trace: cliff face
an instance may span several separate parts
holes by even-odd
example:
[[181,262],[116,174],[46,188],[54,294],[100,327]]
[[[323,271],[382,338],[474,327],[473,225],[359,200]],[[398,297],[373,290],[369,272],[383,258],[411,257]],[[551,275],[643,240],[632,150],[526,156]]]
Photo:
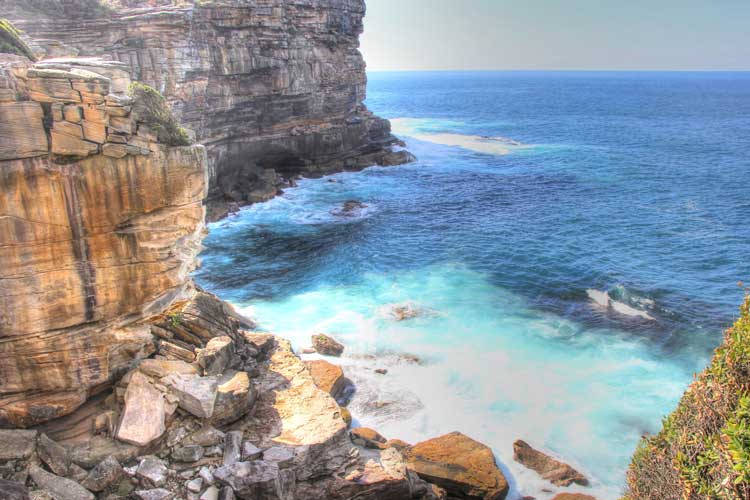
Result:
[[203,146],[173,148],[161,143],[151,129],[134,116],[131,99],[124,94],[130,80],[121,64],[96,60],[39,63],[32,67],[26,58],[0,54],[0,242],[0,369],[0,426],[27,426],[65,414],[82,404],[95,388],[114,379],[130,366],[131,362],[154,351],[151,333],[139,322],[187,295],[188,278],[205,227],[203,201],[206,191],[206,156]]
[[66,1],[33,11],[33,3],[4,0],[8,17],[53,54],[105,55],[128,64],[135,78],[156,87],[167,97],[180,120],[207,146],[210,164],[210,200],[217,216],[232,206],[269,199],[292,178],[301,174],[313,175],[340,170],[357,169],[374,164],[399,164],[413,158],[406,152],[392,150],[396,143],[387,121],[372,115],[363,104],[366,84],[365,65],[357,46],[365,10],[364,0],[265,0],[254,2],[239,0],[149,2],[150,7],[130,8],[145,3],[122,1],[114,11],[94,11],[94,17],[79,23],[79,16],[58,15],[67,8]]
[[635,453],[628,474],[628,490],[623,500],[660,500],[670,498],[693,500],[713,499],[744,500],[750,497],[750,295],[740,309],[740,316],[732,327],[726,331],[724,341],[716,351],[710,364],[696,379],[686,391],[674,412],[663,420],[663,429],[656,435],[644,438]]

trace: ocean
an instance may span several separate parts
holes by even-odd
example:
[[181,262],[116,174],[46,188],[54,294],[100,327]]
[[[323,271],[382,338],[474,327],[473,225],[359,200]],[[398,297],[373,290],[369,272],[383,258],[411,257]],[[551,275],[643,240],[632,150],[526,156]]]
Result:
[[[327,332],[347,345],[341,364],[358,389],[349,407],[357,424],[375,428],[385,436],[415,442],[456,429],[491,446],[512,484],[511,499],[525,494],[545,499],[560,491],[512,460],[512,442],[519,438],[560,457],[591,477],[592,487],[566,489],[587,492],[605,500],[620,497],[630,457],[641,435],[656,432],[698,370],[703,369],[744,297],[738,282],[750,278],[750,73],[592,72],[387,72],[369,74],[367,105],[376,113],[392,120],[394,132],[419,159],[411,164],[303,180],[282,195],[210,226],[196,281],[257,320],[262,328],[291,339],[296,349],[309,346],[311,333]],[[347,212],[341,209],[348,200],[362,203]],[[398,321],[398,311],[414,317]]]

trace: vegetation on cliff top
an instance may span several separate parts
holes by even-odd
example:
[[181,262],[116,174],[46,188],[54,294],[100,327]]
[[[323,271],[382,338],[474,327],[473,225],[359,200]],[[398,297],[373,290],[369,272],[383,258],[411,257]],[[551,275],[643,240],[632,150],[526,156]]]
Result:
[[135,82],[130,85],[129,94],[134,99],[134,111],[137,115],[139,120],[143,122],[157,134],[160,142],[174,146],[185,146],[191,144],[187,131],[179,125],[164,97],[155,89],[145,84],[139,82]]
[[35,62],[36,59],[30,47],[24,42],[20,36],[21,32],[17,29],[6,19],[0,18],[0,53],[10,53],[24,56]]
[[750,498],[750,294],[740,308],[740,316],[732,327],[725,332],[724,342],[716,351],[710,364],[689,387],[674,412],[664,419],[662,431],[654,436],[646,437],[638,446],[629,470],[627,500],[663,500],[667,499],[702,500],[746,500]]

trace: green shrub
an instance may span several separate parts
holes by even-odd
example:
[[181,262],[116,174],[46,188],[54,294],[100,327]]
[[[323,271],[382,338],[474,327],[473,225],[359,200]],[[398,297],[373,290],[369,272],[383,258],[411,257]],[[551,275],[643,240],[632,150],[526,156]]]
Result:
[[660,434],[644,438],[634,454],[628,474],[628,490],[625,497],[629,500],[750,500],[750,296],[746,296],[736,323],[725,332],[724,341],[716,351],[708,368],[698,376],[688,389],[673,413],[664,420]]
[[129,89],[129,94],[134,100],[133,108],[138,120],[142,122],[157,133],[160,142],[174,146],[184,146],[192,143],[185,129],[179,125],[165,99],[158,91],[147,85],[139,82],[133,82]]
[[9,53],[24,56],[35,62],[36,58],[31,49],[20,37],[21,32],[14,27],[7,19],[0,18],[0,53]]

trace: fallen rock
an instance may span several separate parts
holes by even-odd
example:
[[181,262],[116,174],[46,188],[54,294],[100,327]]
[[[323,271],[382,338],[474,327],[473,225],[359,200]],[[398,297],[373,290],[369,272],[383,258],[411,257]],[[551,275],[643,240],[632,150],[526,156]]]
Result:
[[554,496],[552,500],[597,500],[595,497],[588,495],[577,493],[561,493]]
[[196,493],[200,493],[202,489],[203,485],[203,479],[199,477],[186,482],[186,489],[191,492]]
[[72,461],[79,466],[89,469],[93,468],[108,457],[111,456],[115,457],[120,463],[124,463],[138,456],[139,452],[139,448],[135,446],[102,436],[95,436],[86,442],[78,445],[71,448],[70,452]]
[[341,356],[344,350],[344,346],[332,338],[322,333],[320,334],[316,334],[312,336],[312,344],[318,353],[325,355],[337,357]]
[[251,461],[255,460],[260,459],[263,454],[263,450],[262,450],[249,441],[245,441],[242,446],[242,450],[241,457],[242,461]]
[[514,453],[514,460],[535,471],[543,478],[551,482],[557,486],[568,486],[574,483],[584,486],[588,485],[589,482],[586,477],[569,465],[555,459],[544,453],[534,449],[527,443],[521,440],[517,440],[513,445]]
[[169,471],[164,461],[152,456],[142,458],[135,475],[140,479],[157,488],[158,488],[164,485],[168,479]]
[[219,500],[235,500],[235,496],[234,491],[230,486],[224,486],[220,491],[219,496]]
[[226,433],[223,461],[223,465],[230,465],[240,460],[241,456],[241,450],[243,434],[241,431],[231,431]]
[[347,428],[351,426],[352,422],[352,417],[351,413],[347,408],[343,407],[340,408],[340,413],[342,418],[346,424]]
[[56,475],[67,476],[69,472],[71,461],[68,450],[61,445],[51,439],[45,434],[41,434],[39,437],[37,450],[40,457]]
[[199,369],[194,365],[181,360],[159,359],[150,358],[142,361],[138,366],[138,370],[149,376],[160,379],[171,374],[194,375],[199,375]]
[[181,462],[195,462],[201,459],[204,455],[204,447],[197,445],[187,445],[174,449],[171,454],[172,458],[176,461]]
[[387,448],[394,448],[400,451],[406,450],[412,446],[408,443],[399,439],[390,439],[386,441],[385,446]]
[[214,486],[209,486],[203,493],[199,498],[199,500],[218,500],[220,492],[218,488]]
[[352,441],[355,445],[373,449],[384,449],[387,440],[381,435],[373,429],[362,427],[350,430],[350,436]]
[[484,445],[458,432],[455,432],[416,444],[404,453],[408,468],[416,473],[424,480],[439,486],[447,491],[448,495],[466,499],[502,500],[506,497],[509,488],[507,480],[497,466],[492,451]]
[[0,500],[31,500],[27,489],[22,483],[0,479]]
[[39,487],[50,492],[56,500],[94,500],[94,495],[76,482],[45,471],[38,466],[32,465],[29,471],[30,476]]
[[293,475],[285,480],[280,475],[278,464],[264,461],[254,461],[252,462],[238,462],[218,468],[214,473],[214,477],[223,485],[230,486],[240,498],[264,498],[279,499],[286,498],[284,492],[289,490],[287,481],[293,481]]
[[0,430],[0,443],[3,443],[0,447],[0,460],[12,460],[29,458],[33,453],[36,446],[38,432],[34,430]]
[[110,456],[95,467],[89,473],[83,481],[82,485],[89,490],[95,492],[99,492],[104,490],[119,480],[125,474],[122,468],[116,457]]
[[314,360],[305,362],[316,385],[322,390],[328,393],[338,401],[346,395],[347,387],[350,383],[345,377],[341,367],[324,360]]
[[256,400],[257,393],[247,372],[241,371],[228,370],[225,374],[221,376],[218,382],[216,398],[213,415],[211,418],[211,422],[216,425],[223,426],[235,422],[248,413],[252,408]]
[[165,432],[166,409],[163,394],[153,386],[148,377],[138,371],[133,371],[125,395],[125,405],[116,436],[120,440],[138,446],[145,446],[157,439]]
[[179,407],[199,418],[211,418],[214,412],[216,399],[218,388],[218,379],[215,377],[199,377],[175,374],[172,374],[161,380],[168,384],[179,400]]
[[218,445],[223,443],[225,439],[225,433],[216,429],[216,428],[210,425],[206,425],[186,438],[185,444],[192,444],[207,447]]
[[268,449],[263,452],[263,460],[277,464],[280,469],[286,468],[293,465],[295,454],[294,450],[292,448],[283,446],[275,446]]
[[266,355],[270,353],[275,344],[275,337],[271,334],[245,331],[241,331],[242,337],[247,344],[256,350],[261,354]]
[[224,372],[231,363],[234,350],[234,345],[232,339],[227,336],[211,338],[206,345],[199,353],[197,357],[197,361],[204,371],[204,375],[218,375]]
[[375,373],[382,375],[386,375],[388,372],[388,370],[383,368],[374,369]]
[[142,490],[135,491],[135,495],[142,500],[171,500],[176,495],[165,489],[157,488],[158,489]]

